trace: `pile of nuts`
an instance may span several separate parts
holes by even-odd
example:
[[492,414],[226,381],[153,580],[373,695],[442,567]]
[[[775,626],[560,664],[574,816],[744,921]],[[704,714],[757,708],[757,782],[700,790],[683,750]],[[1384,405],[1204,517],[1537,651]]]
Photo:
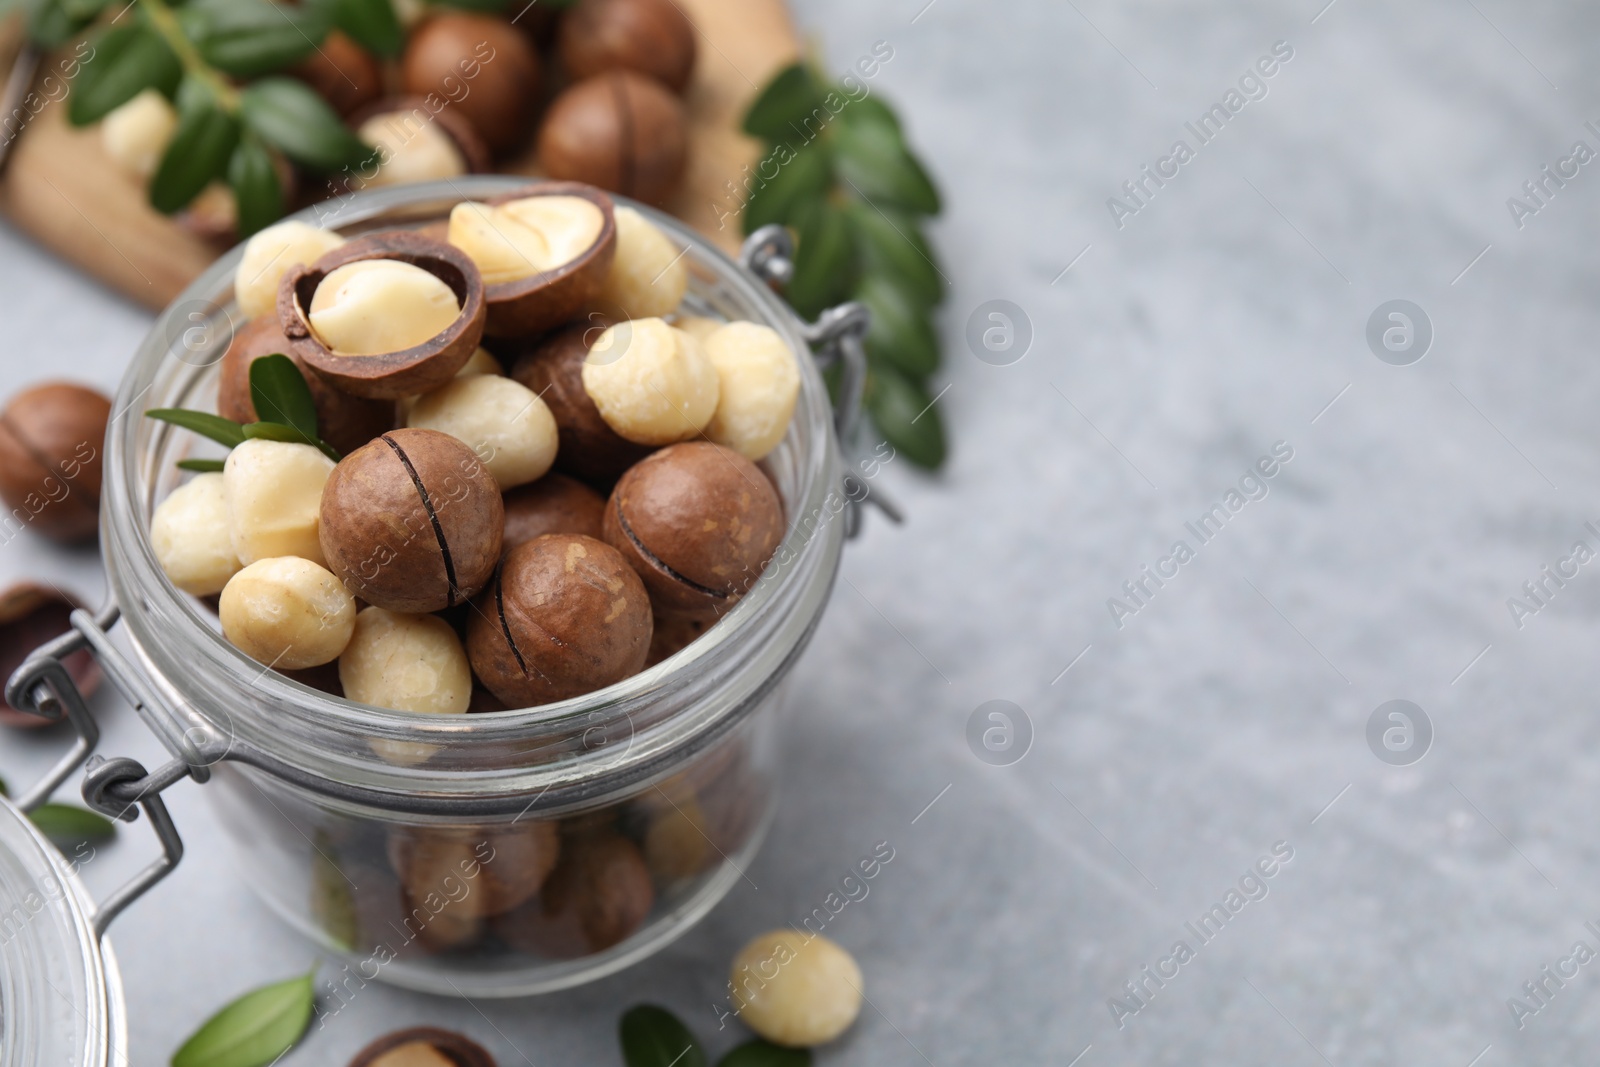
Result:
[[[274,157],[292,205],[370,187],[452,178],[498,168],[527,172],[530,163],[549,178],[584,182],[649,203],[661,204],[677,189],[688,161],[688,124],[683,101],[698,55],[695,30],[674,0],[581,0],[571,7],[513,4],[504,15],[394,0],[395,11],[406,34],[403,51],[386,61],[338,30],[331,31],[308,60],[289,72],[321,95],[363,142],[379,151],[374,165],[358,173],[334,175],[326,188],[320,181],[302,181],[287,161]],[[178,129],[178,111],[162,92],[149,88],[108,114],[101,123],[101,146],[120,169],[141,182],[150,180]],[[181,216],[187,226],[204,237],[224,239],[235,231],[237,208],[229,185],[217,180]]]
[[[249,366],[265,354],[285,353],[306,379],[320,438],[342,457],[336,462],[314,445],[254,436],[233,447],[220,472],[198,473],[160,502],[151,521],[151,544],[170,581],[198,598],[216,595],[222,633],[259,663],[365,705],[434,715],[529,707],[576,697],[621,681],[680,649],[730,609],[759,577],[786,530],[783,503],[759,462],[785,437],[801,384],[794,354],[776,330],[749,322],[722,323],[681,313],[689,278],[682,250],[646,216],[586,184],[546,181],[486,202],[458,203],[440,237],[417,231],[383,231],[349,241],[299,222],[283,222],[251,238],[236,276],[238,306],[250,316],[222,358],[217,411],[241,423],[276,415],[254,410]],[[426,747],[390,745],[379,753],[400,764],[427,759]]]

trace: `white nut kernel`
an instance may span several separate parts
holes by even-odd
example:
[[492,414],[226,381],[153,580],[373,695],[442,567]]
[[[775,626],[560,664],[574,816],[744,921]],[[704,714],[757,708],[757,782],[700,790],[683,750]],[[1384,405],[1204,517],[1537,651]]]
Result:
[[454,141],[424,110],[419,108],[409,112],[394,112],[378,115],[364,122],[356,134],[361,141],[378,150],[380,163],[377,173],[373,178],[358,181],[358,188],[379,187],[451,178],[467,174],[467,162]]
[[617,233],[616,251],[599,299],[603,306],[619,308],[630,318],[660,317],[675,312],[688,288],[688,270],[683,248],[674,244],[662,230],[635,209],[619,206],[614,210]]
[[710,335],[727,324],[723,321],[695,315],[679,315],[672,320],[671,325],[689,334],[704,345]]
[[152,518],[150,534],[155,554],[167,577],[180,589],[197,596],[206,596],[220,592],[242,565],[232,545],[224,495],[224,479],[221,473],[201,473],[175,490],[157,507]]
[[530,482],[544,475],[554,462],[558,442],[556,420],[540,396],[510,378],[482,374],[457,378],[418,398],[407,419],[408,427],[430,429],[449,434],[472,448],[502,490]]
[[272,557],[297,556],[326,565],[319,541],[319,518],[322,489],[335,463],[311,445],[250,438],[233,449],[227,458],[222,477],[228,529],[234,551],[243,565]]
[[282,278],[292,267],[312,263],[345,242],[338,234],[296,221],[285,221],[262,230],[248,240],[235,276],[235,292],[240,311],[248,319],[275,312],[278,288]]
[[299,670],[328,663],[339,657],[351,639],[357,615],[354,598],[336,576],[318,564],[293,556],[258,560],[235,574],[222,591],[218,610],[224,636],[247,655],[261,663],[283,670]]
[[596,204],[580,196],[534,196],[496,206],[470,201],[457,204],[451,211],[447,239],[476,263],[486,286],[521,280],[560,267],[578,258],[594,245],[604,226],[604,215]]
[[[457,379],[481,375],[504,375],[502,365],[485,349],[479,346],[455,375]],[[402,423],[407,420],[419,396],[402,397],[399,403]]]
[[176,130],[178,118],[175,108],[160,91],[150,88],[142,91],[103,117],[101,129],[102,142],[107,155],[133,177],[146,181],[154,174]]
[[731,971],[732,987],[744,1004],[738,1015],[757,1034],[776,1044],[792,1047],[810,1047],[824,1044],[840,1036],[858,1017],[862,1001],[862,975],[853,957],[836,943],[820,935],[807,936],[788,929],[763,934],[750,941],[734,959]]
[[455,322],[461,311],[455,293],[438,276],[418,266],[397,260],[377,259],[348,263],[331,271],[315,289],[306,320],[318,339],[335,355],[368,356],[403,351],[430,340]]
[[454,630],[443,619],[430,615],[407,615],[369,606],[356,615],[354,632],[339,662],[340,680],[347,698],[358,703],[397,710],[439,714],[458,714],[466,712],[473,688],[469,661]]
[[717,372],[697,340],[656,317],[619,323],[603,332],[590,350],[582,369],[583,385],[605,421],[621,437],[639,444],[662,445],[694,437],[709,423],[718,405],[719,385]]
[[762,459],[782,440],[792,417],[801,382],[793,352],[774,329],[754,323],[737,321],[714,331],[704,342],[704,351],[719,375],[719,399],[715,414],[704,432],[711,441],[731,448],[753,461]]

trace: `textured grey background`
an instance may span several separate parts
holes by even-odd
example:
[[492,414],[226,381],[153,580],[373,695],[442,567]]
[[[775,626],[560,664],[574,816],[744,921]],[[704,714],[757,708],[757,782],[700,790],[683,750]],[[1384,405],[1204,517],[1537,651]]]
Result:
[[[900,106],[950,205],[935,234],[952,286],[943,316],[952,461],[937,480],[896,464],[884,478],[913,517],[902,530],[871,521],[800,674],[787,727],[789,787],[770,842],[743,883],[705,923],[652,962],[583,990],[528,1002],[462,1004],[371,987],[285,1064],[338,1064],[371,1035],[400,1023],[441,1022],[478,1035],[509,1064],[615,1063],[615,1018],[641,998],[666,1002],[709,1034],[726,961],[747,935],[806,915],[874,841],[889,840],[897,858],[833,929],[863,964],[872,1005],[823,1063],[1319,1064],[1577,1063],[1600,1035],[1594,963],[1518,1031],[1505,1002],[1600,920],[1595,707],[1600,590],[1592,564],[1518,631],[1505,601],[1597,520],[1597,163],[1586,167],[1519,231],[1505,200],[1580,138],[1597,150],[1597,13],[1586,5],[1488,0],[1064,3],[799,2],[797,17],[835,70],[887,39],[896,55],[874,84]],[[191,850],[179,872],[117,923],[133,1018],[133,1063],[160,1063],[199,1020],[237,991],[305,969],[311,950],[280,929],[235,878],[200,788],[184,784],[170,798]],[[113,384],[148,319],[0,230],[7,390],[48,372]],[[1119,232],[1104,203],[1280,39],[1295,51],[1269,88]],[[1295,458],[1147,607],[1118,631],[1104,604],[1279,439]],[[1122,1029],[1106,1000],[1159,957],[1277,840],[1293,846],[1293,862]],[[979,363],[960,340],[970,311],[993,297],[1017,302],[1033,321],[1032,351],[1009,368]],[[1397,696],[1422,705],[1437,732],[1432,752],[1408,769],[1381,764],[1363,739],[1371,710]],[[970,710],[996,697],[1024,706],[1037,734],[1025,760],[1001,769],[977,761],[963,740]],[[1438,335],[1428,356],[1410,368],[1379,363],[1363,339],[1372,309],[1396,297],[1425,307]],[[0,551],[0,578],[43,572],[89,593],[99,589],[95,560],[19,540]],[[149,841],[131,832],[88,871],[102,888],[142,859]],[[156,757],[126,713],[108,703],[107,751]],[[6,735],[0,769],[18,778],[43,758],[43,741]]]

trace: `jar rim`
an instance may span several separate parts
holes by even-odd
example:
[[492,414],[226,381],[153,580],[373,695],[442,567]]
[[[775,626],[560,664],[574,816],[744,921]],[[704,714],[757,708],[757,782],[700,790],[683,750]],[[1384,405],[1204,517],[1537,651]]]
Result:
[[[101,533],[110,587],[129,626],[129,636],[181,726],[220,732],[223,746],[252,745],[271,758],[245,762],[301,768],[312,781],[355,777],[387,794],[414,791],[520,793],[654,759],[713,728],[761,689],[756,676],[744,687],[697,693],[708,673],[784,671],[812,631],[832,585],[844,534],[831,498],[839,498],[839,459],[828,392],[792,311],[754,275],[683,223],[648,206],[614,195],[615,203],[640,211],[684,249],[694,278],[718,286],[751,308],[790,345],[801,371],[801,390],[785,448],[793,448],[797,490],[785,502],[787,530],[769,566],[727,615],[673,656],[631,677],[589,694],[532,708],[458,715],[432,715],[371,707],[307,687],[249,659],[206,622],[194,600],[167,581],[155,556],[147,518],[155,490],[149,456],[174,428],[140,417],[165,361],[173,356],[186,329],[201,316],[229,313],[241,245],[222,256],[163,311],[140,347],[119,388],[107,443]],[[453,203],[525,189],[538,179],[480,175],[448,181],[360,192],[301,211],[289,219],[346,232],[443,217]],[[583,747],[556,760],[489,772],[430,759],[419,768],[398,765],[364,749],[374,740],[455,750],[469,744],[569,737],[581,728]],[[271,723],[243,721],[225,706],[230,689],[213,675],[245,680],[280,718]],[[676,712],[650,723],[651,744],[640,746],[634,713],[670,694],[697,696]],[[617,730],[627,726],[627,746],[605,751]],[[591,750],[589,736],[606,738]]]

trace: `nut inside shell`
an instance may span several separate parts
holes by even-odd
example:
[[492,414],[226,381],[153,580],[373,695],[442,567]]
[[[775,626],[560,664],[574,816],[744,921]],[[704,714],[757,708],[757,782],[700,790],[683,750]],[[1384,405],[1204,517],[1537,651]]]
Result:
[[484,140],[470,122],[447,106],[435,110],[429,106],[428,99],[419,94],[379,100],[361,109],[351,119],[350,125],[359,131],[374,119],[392,116],[399,125],[394,132],[403,136],[402,147],[427,127],[432,126],[445,135],[459,154],[468,174],[487,172],[491,165],[490,154]]
[[461,1067],[496,1067],[496,1061],[482,1046],[461,1034],[433,1027],[415,1027],[383,1035],[361,1050],[350,1062],[349,1067],[431,1067],[441,1063]]
[[[279,321],[296,357],[336,388],[361,397],[391,400],[428,391],[451,379],[476,350],[484,332],[487,305],[481,276],[472,261],[457,248],[410,231],[386,231],[350,241],[313,263],[290,269],[280,283],[277,306]],[[418,268],[436,277],[454,295],[459,309],[455,320],[425,341],[397,351],[370,355],[339,354],[328,347],[311,327],[309,316],[318,287],[335,271],[352,264],[392,261]]]
[[613,201],[599,188],[578,182],[543,182],[483,202],[492,210],[539,197],[577,198],[593,205],[601,215],[599,229],[587,247],[556,265],[514,279],[488,284],[484,287],[487,310],[486,333],[501,337],[526,337],[565,323],[598,298],[615,255],[616,231]]

